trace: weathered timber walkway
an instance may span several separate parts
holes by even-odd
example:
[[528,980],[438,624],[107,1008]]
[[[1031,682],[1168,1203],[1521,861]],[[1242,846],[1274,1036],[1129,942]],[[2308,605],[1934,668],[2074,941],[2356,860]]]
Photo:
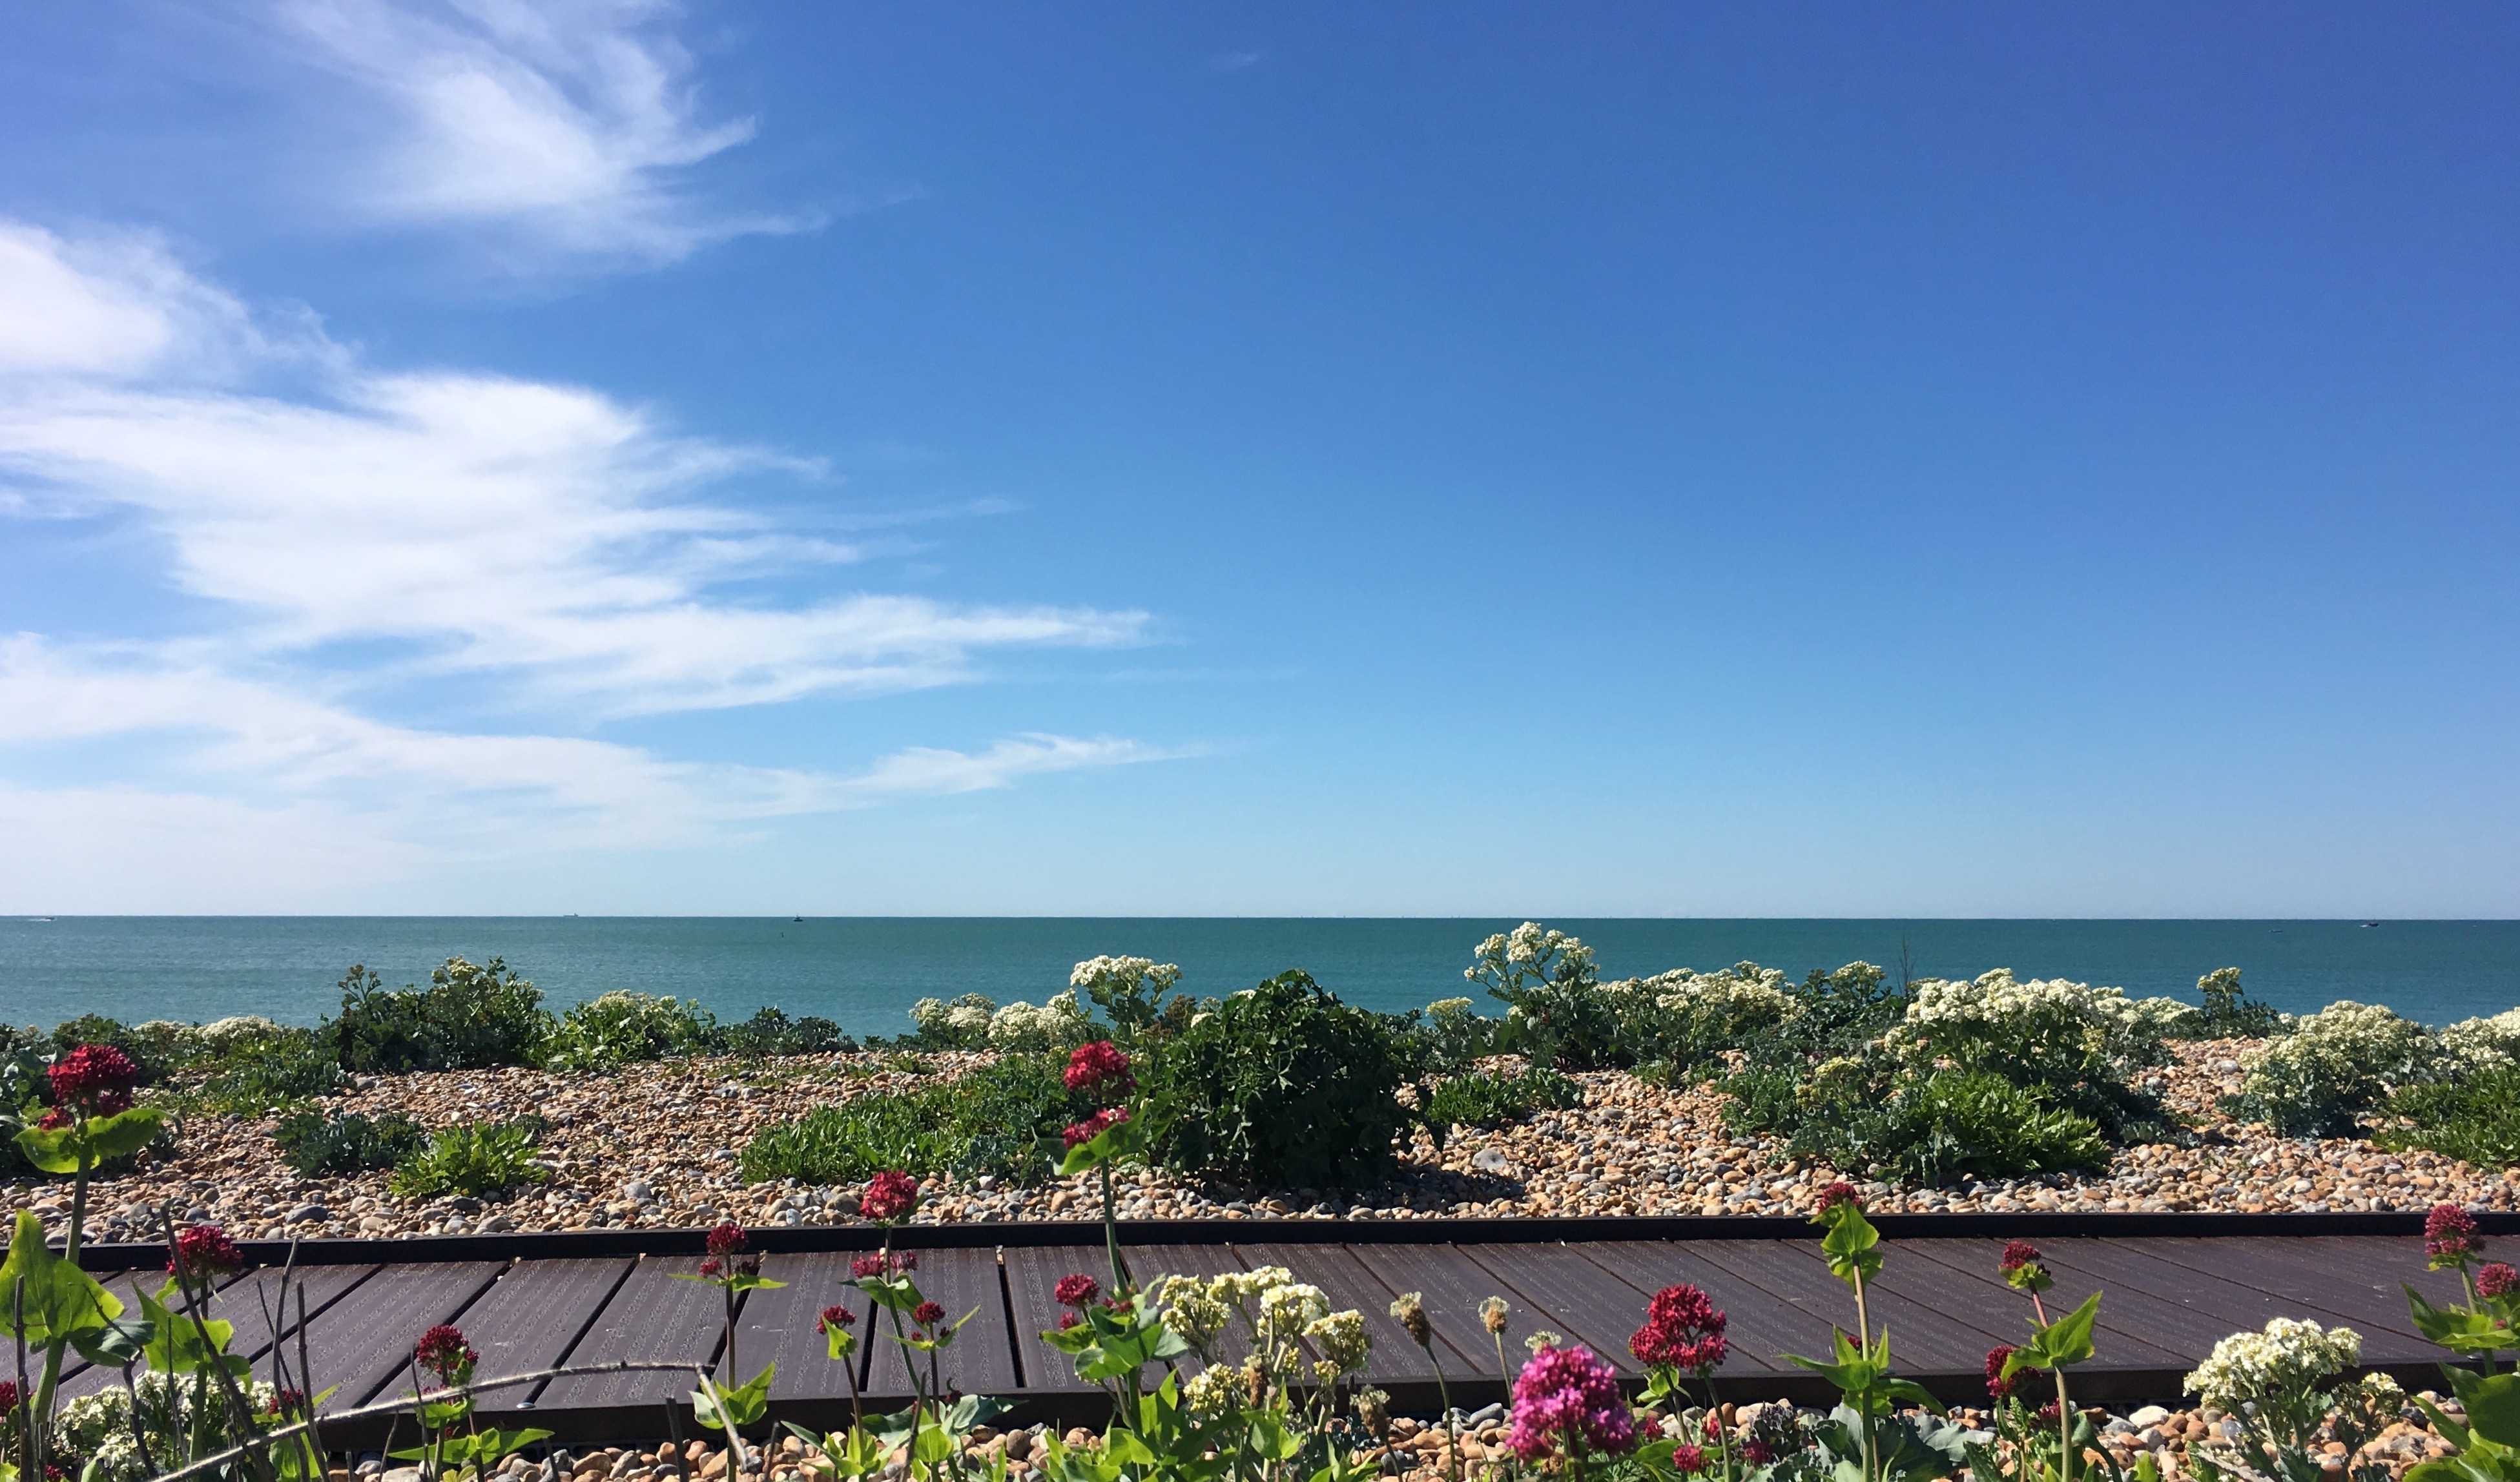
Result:
[[[1792,1219],[1142,1222],[1123,1226],[1125,1252],[1138,1277],[1280,1265],[1366,1316],[1375,1341],[1367,1376],[1407,1408],[1433,1408],[1436,1370],[1386,1314],[1396,1293],[1421,1291],[1437,1329],[1437,1357],[1457,1404],[1502,1398],[1497,1353],[1475,1311],[1492,1294],[1511,1304],[1510,1358],[1534,1329],[1549,1328],[1637,1372],[1626,1345],[1655,1288],[1693,1281],[1729,1313],[1732,1357],[1718,1380],[1726,1398],[1822,1400],[1826,1387],[1780,1356],[1827,1354],[1832,1324],[1852,1325],[1852,1301],[1823,1266],[1814,1229]],[[2025,1335],[2028,1305],[1995,1272],[2004,1238],[2035,1239],[2056,1277],[2051,1313],[2102,1289],[2096,1361],[2077,1370],[2077,1394],[2104,1404],[2176,1399],[2184,1373],[2220,1337],[2283,1315],[2358,1329],[2365,1362],[2415,1387],[2438,1387],[2441,1354],[2411,1329],[2402,1281],[2439,1302],[2457,1295],[2455,1277],[2423,1271],[2419,1215],[2135,1215],[1880,1216],[1885,1267],[1868,1293],[1872,1322],[1892,1333],[1898,1368],[1952,1403],[1982,1399],[1986,1350]],[[338,1386],[330,1410],[408,1394],[410,1344],[431,1324],[457,1323],[480,1353],[482,1376],[624,1360],[701,1362],[725,1375],[722,1297],[715,1288],[675,1277],[697,1269],[698,1231],[627,1232],[303,1242],[296,1251],[316,1388]],[[1108,1278],[1098,1226],[910,1226],[895,1245],[919,1253],[918,1281],[952,1317],[974,1313],[940,1363],[947,1387],[1013,1399],[1017,1422],[1097,1422],[1102,1399],[1039,1334],[1059,1318],[1051,1288],[1071,1270]],[[857,1381],[872,1407],[898,1408],[912,1390],[902,1357],[847,1280],[852,1256],[877,1248],[876,1231],[803,1226],[755,1233],[766,1275],[788,1284],[747,1294],[739,1316],[735,1366],[747,1375],[775,1359],[774,1415],[828,1426],[847,1416],[851,1384],[816,1328],[823,1308],[843,1301],[860,1317]],[[661,1436],[690,1425],[688,1374],[636,1372],[559,1379],[486,1398],[483,1412],[578,1439]],[[222,1288],[213,1315],[236,1323],[236,1349],[267,1364],[271,1317],[264,1311],[288,1246],[248,1241],[257,1268]],[[160,1247],[93,1247],[86,1262],[116,1286],[160,1281]],[[377,1445],[387,1422],[366,1420],[327,1436],[333,1446]],[[91,1368],[68,1376],[70,1394],[118,1382],[119,1374]],[[2520,1235],[2520,1216],[2483,1216],[2489,1235]]]

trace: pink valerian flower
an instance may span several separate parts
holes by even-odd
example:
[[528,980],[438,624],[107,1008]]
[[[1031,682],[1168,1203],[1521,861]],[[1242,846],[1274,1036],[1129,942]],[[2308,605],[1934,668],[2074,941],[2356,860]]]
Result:
[[1525,1461],[1538,1461],[1559,1453],[1580,1450],[1624,1455],[1636,1445],[1636,1428],[1611,1367],[1584,1347],[1542,1346],[1524,1366],[1512,1388],[1512,1415],[1508,1444]]
[[2016,1349],[2010,1345],[1998,1345],[1987,1353],[1985,1364],[1986,1386],[1991,1398],[2000,1401],[2011,1396],[2023,1382],[2041,1377],[2045,1370],[2029,1368],[2018,1369],[2009,1378],[2003,1374],[2004,1366]]
[[1106,1100],[1126,1095],[1135,1090],[1136,1084],[1129,1057],[1107,1039],[1079,1046],[1072,1052],[1063,1077],[1066,1088],[1072,1093]]
[[1818,1193],[1815,1208],[1815,1216],[1824,1216],[1841,1205],[1852,1205],[1861,1211],[1862,1205],[1860,1194],[1853,1185],[1839,1180],[1823,1187]]
[[1110,1128],[1127,1122],[1132,1118],[1126,1106],[1102,1109],[1085,1121],[1069,1126],[1062,1131],[1064,1145],[1071,1150],[1090,1142]]
[[2008,1286],[2034,1295],[2053,1285],[2053,1277],[2044,1265],[2041,1253],[2035,1246],[2025,1241],[2012,1240],[2005,1243],[1999,1264],[1999,1271]]
[[2502,1298],[2520,1290],[2520,1271],[2503,1262],[2490,1262],[2481,1267],[2475,1277],[2476,1289],[2480,1295],[2489,1298]]
[[1769,1465],[1777,1460],[1775,1451],[1764,1442],[1756,1439],[1748,1439],[1743,1444],[1741,1450],[1743,1460],[1753,1467]]
[[912,1313],[912,1321],[922,1329],[934,1329],[946,1315],[942,1306],[931,1299],[919,1304]]
[[834,1305],[823,1308],[818,1325],[818,1329],[826,1333],[853,1326],[856,1321],[854,1314],[844,1305]]
[[1061,1330],[1075,1327],[1085,1321],[1080,1311],[1068,1310],[1060,1314],[1059,1326]]
[[36,1126],[43,1131],[58,1131],[73,1125],[77,1119],[74,1113],[63,1107],[56,1106],[48,1109],[37,1119]]
[[743,1250],[748,1242],[748,1234],[742,1226],[727,1220],[710,1229],[705,1235],[705,1248],[708,1256],[723,1258]]
[[704,1279],[715,1279],[723,1275],[724,1263],[713,1257],[702,1260],[698,1273]]
[[1081,1309],[1094,1303],[1101,1295],[1100,1285],[1092,1277],[1077,1272],[1062,1278],[1057,1282],[1054,1293],[1056,1299],[1061,1306]]
[[22,1396],[19,1386],[14,1380],[0,1381],[0,1416],[14,1414],[22,1405]]
[[84,1116],[110,1116],[129,1108],[139,1072],[133,1061],[120,1050],[111,1046],[81,1045],[47,1068],[55,1104]]
[[905,1218],[916,1209],[919,1199],[919,1183],[904,1171],[884,1171],[876,1175],[860,1199],[860,1213],[864,1218],[880,1223],[891,1223]]
[[1707,1459],[1702,1449],[1696,1445],[1683,1444],[1675,1447],[1670,1459],[1671,1465],[1675,1472],[1685,1476],[1702,1473],[1708,1469]]
[[187,1278],[207,1278],[241,1270],[246,1263],[243,1254],[222,1227],[212,1224],[199,1224],[188,1227],[176,1235],[166,1271]]
[[2041,1261],[2041,1252],[2033,1245],[2023,1240],[2009,1240],[2004,1246],[2000,1259],[1999,1270],[2006,1275]]
[[858,1279],[897,1276],[916,1270],[918,1265],[916,1252],[898,1251],[888,1254],[878,1252],[862,1255],[853,1259],[851,1267],[852,1277]]
[[298,1415],[305,1407],[306,1397],[302,1390],[292,1388],[276,1391],[267,1403],[266,1414],[277,1418]]
[[1663,1288],[1651,1298],[1646,1323],[1631,1337],[1631,1352],[1642,1363],[1691,1371],[1703,1377],[1722,1366],[1729,1353],[1725,1332],[1727,1319],[1699,1287],[1684,1283]]
[[427,1330],[415,1346],[415,1359],[421,1368],[434,1374],[446,1385],[459,1385],[469,1379],[479,1357],[459,1328],[452,1325],[440,1324]]
[[2444,1202],[2434,1205],[2427,1215],[2424,1233],[2428,1269],[2463,1267],[2483,1250],[2484,1241],[2473,1216],[2456,1204]]

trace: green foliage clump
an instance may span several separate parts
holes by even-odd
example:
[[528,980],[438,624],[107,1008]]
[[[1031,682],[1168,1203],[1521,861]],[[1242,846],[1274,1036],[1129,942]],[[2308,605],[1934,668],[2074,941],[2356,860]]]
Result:
[[2413,1084],[2394,1092],[2377,1120],[2381,1125],[2376,1141],[2393,1150],[2419,1146],[2486,1168],[2520,1166],[2520,1065],[2504,1063],[2456,1080]]
[[503,1195],[513,1190],[549,1179],[548,1171],[531,1161],[539,1130],[532,1118],[491,1123],[459,1123],[440,1130],[427,1142],[405,1153],[395,1164],[389,1187],[399,1196],[429,1199],[447,1193],[483,1197]]
[[697,1002],[636,992],[614,991],[572,1005],[558,1020],[543,1044],[544,1064],[558,1070],[612,1070],[627,1064],[707,1053],[716,1026],[714,1017]]
[[1297,1188],[1372,1187],[1380,1183],[1392,1165],[1394,1137],[1410,1119],[1395,1096],[1415,1055],[1406,1030],[1389,1018],[1345,1004],[1298,969],[1228,997],[1163,1044],[1140,1076],[1155,1108],[1154,1148],[1161,1160],[1189,1171],[1225,1174],[1266,1186]]
[[1410,1024],[1418,1042],[1418,1062],[1426,1072],[1438,1075],[1454,1074],[1470,1068],[1481,1058],[1499,1053],[1501,1022],[1476,1014],[1468,998],[1452,998],[1431,1005]]
[[341,1014],[328,1023],[341,1066],[356,1071],[394,1073],[537,1063],[551,1018],[540,1007],[541,992],[495,958],[479,966],[458,957],[432,971],[429,987],[387,990],[377,973],[355,966],[340,982]]
[[864,1095],[818,1108],[804,1117],[758,1133],[740,1153],[739,1168],[747,1181],[792,1178],[824,1185],[861,1182],[885,1169],[899,1169],[923,1178],[951,1171],[964,1178],[985,1174],[1030,1184],[1049,1174],[1061,1147],[1060,1131],[1092,1110],[1065,1090],[1061,1061],[1052,1056],[1011,1055],[956,1080],[906,1091]]
[[250,1115],[281,1108],[331,1092],[342,1076],[333,1045],[323,1036],[304,1028],[271,1025],[249,1033],[232,1033],[218,1037],[202,1057],[208,1071],[201,1092],[202,1102],[214,1110]]
[[1454,1126],[1470,1126],[1491,1129],[1521,1120],[1542,1109],[1564,1109],[1582,1105],[1582,1088],[1567,1075],[1546,1066],[1533,1066],[1519,1073],[1468,1070],[1439,1081],[1421,1096],[1420,1115],[1440,1144]]
[[832,1020],[815,1015],[791,1018],[774,1005],[758,1009],[747,1021],[719,1028],[710,1038],[711,1045],[728,1053],[751,1056],[794,1055],[854,1051],[857,1045]]
[[2164,1027],[2167,1037],[2184,1040],[2235,1038],[2267,1038],[2282,1031],[2288,1016],[2263,1002],[2248,999],[2241,985],[2242,969],[2229,966],[2200,976],[2197,985],[2204,1007],[2173,1019]]
[[2222,1108],[2237,1119],[2264,1123],[2288,1136],[2352,1136],[2363,1117],[2401,1089],[2433,1079],[2446,1068],[2440,1042],[2427,1028],[2383,1007],[2341,1001],[2295,1021],[2289,1033],[2275,1037],[2246,1061],[2247,1073],[2238,1092],[2222,1100]]
[[421,1149],[426,1137],[418,1123],[397,1113],[373,1118],[357,1113],[329,1114],[307,1110],[283,1118],[273,1135],[284,1159],[302,1179],[392,1168]]
[[1577,938],[1529,922],[1477,944],[1468,976],[1509,1007],[1499,1047],[1520,1049],[1536,1062],[1572,1070],[1660,1066],[1662,1079],[1676,1078],[1716,1063],[1796,1011],[1783,972],[1747,962],[1708,974],[1685,968],[1608,983],[1598,982],[1593,950]]

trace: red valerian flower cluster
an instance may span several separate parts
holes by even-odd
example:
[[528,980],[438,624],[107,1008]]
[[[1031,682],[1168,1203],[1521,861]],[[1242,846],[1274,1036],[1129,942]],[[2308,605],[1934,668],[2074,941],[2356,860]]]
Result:
[[1080,1273],[1074,1273],[1060,1279],[1056,1284],[1054,1294],[1057,1301],[1064,1307],[1081,1309],[1093,1304],[1101,1295],[1099,1283],[1090,1276]]
[[1681,1475],[1695,1475],[1707,1471],[1707,1459],[1702,1449],[1696,1445],[1683,1444],[1675,1447],[1670,1459],[1671,1467]]
[[1862,1205],[1859,1193],[1853,1185],[1843,1181],[1838,1181],[1825,1186],[1819,1191],[1815,1208],[1815,1214],[1826,1215],[1841,1204],[1853,1205],[1861,1211]]
[[2478,1293],[2486,1298],[2502,1298],[2520,1290],[2520,1271],[2508,1264],[2500,1262],[2490,1262],[2479,1268],[2475,1280]]
[[0,1415],[7,1415],[15,1413],[22,1404],[22,1396],[19,1385],[13,1380],[0,1381]]
[[1777,1460],[1775,1451],[1760,1439],[1749,1439],[1744,1442],[1741,1449],[1744,1461],[1751,1466],[1764,1466],[1773,1463]]
[[112,1116],[130,1107],[132,1091],[138,1080],[138,1068],[117,1047],[94,1045],[79,1046],[48,1067],[55,1106],[88,1117]]
[[942,1322],[946,1315],[942,1306],[933,1300],[922,1301],[912,1312],[912,1321],[922,1329],[932,1330]]
[[1131,1116],[1127,1107],[1112,1107],[1096,1112],[1091,1118],[1063,1129],[1062,1136],[1065,1147],[1072,1149],[1089,1143],[1111,1127],[1128,1122]]
[[1645,1324],[1631,1337],[1631,1350],[1640,1361],[1650,1366],[1666,1366],[1693,1372],[1703,1377],[1722,1366],[1729,1352],[1725,1332],[1727,1319],[1700,1288],[1685,1283],[1665,1287],[1652,1296]]
[[2041,1252],[2033,1245],[2023,1240],[2010,1240],[2004,1245],[2000,1261],[2000,1270],[2007,1276],[2024,1267],[2036,1264],[2041,1261]]
[[276,1391],[267,1403],[266,1414],[275,1417],[285,1417],[297,1415],[305,1408],[306,1396],[302,1390],[292,1388]]
[[437,1376],[443,1384],[460,1385],[469,1379],[479,1357],[457,1325],[441,1324],[428,1329],[415,1346],[415,1360],[421,1368]]
[[176,1234],[166,1270],[183,1278],[200,1279],[239,1271],[246,1263],[243,1254],[222,1227],[212,1224],[196,1224]]
[[2435,1205],[2428,1213],[2425,1226],[2425,1250],[2431,1270],[2463,1265],[2482,1251],[2484,1242],[2475,1220],[2466,1210],[2453,1203],[2444,1202]]
[[1612,1367],[1583,1347],[1543,1346],[1523,1368],[1514,1384],[1508,1444],[1526,1462],[1544,1460],[1564,1446],[1607,1454],[1624,1454],[1636,1446],[1636,1429]]
[[918,1265],[916,1252],[885,1253],[878,1252],[859,1256],[853,1259],[851,1267],[852,1278],[860,1279],[902,1275],[916,1270]]
[[748,1242],[748,1235],[744,1229],[731,1220],[711,1228],[705,1235],[705,1247],[708,1255],[722,1258],[743,1250]]
[[2028,1368],[2018,1370],[2009,1377],[2004,1376],[2002,1369],[2015,1351],[2013,1345],[1998,1345],[1987,1353],[1985,1364],[1986,1386],[1991,1398],[2000,1401],[2011,1396],[2023,1381],[2036,1379],[2044,1375],[2044,1370]]
[[1107,1100],[1134,1091],[1136,1084],[1128,1056],[1107,1039],[1079,1046],[1072,1053],[1064,1074],[1064,1083],[1069,1092]]
[[905,1172],[888,1170],[876,1175],[860,1199],[860,1214],[871,1221],[889,1223],[905,1218],[916,1209],[919,1198],[919,1184]]
[[836,1304],[823,1309],[818,1325],[818,1329],[825,1333],[853,1326],[856,1321],[854,1314],[845,1306]]
[[2044,1266],[2041,1252],[2032,1244],[2019,1240],[2010,1240],[2004,1245],[1999,1264],[2000,1273],[2008,1285],[2017,1290],[2034,1293],[2043,1291],[2054,1283],[2052,1277]]

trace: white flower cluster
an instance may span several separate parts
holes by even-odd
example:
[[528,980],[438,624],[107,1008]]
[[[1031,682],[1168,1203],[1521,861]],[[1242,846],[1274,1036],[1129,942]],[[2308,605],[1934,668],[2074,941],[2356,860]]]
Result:
[[1998,1061],[2013,1063],[2034,1080],[2070,1080],[2095,1060],[2119,1070],[2161,1063],[2169,1057],[2161,1030],[2184,1006],[2169,1000],[2129,1001],[2122,990],[2056,979],[2019,981],[2008,968],[1997,968],[1965,983],[1932,978],[1918,981],[1902,1024],[1889,1035],[1890,1048],[1912,1065],[1947,1060],[1964,1067]]
[[1473,965],[1464,970],[1464,979],[1509,990],[1520,987],[1528,978],[1553,982],[1593,981],[1595,974],[1595,953],[1577,937],[1528,921],[1509,933],[1493,934],[1475,947]]
[[1217,1339],[1238,1316],[1250,1335],[1251,1363],[1270,1376],[1284,1379],[1304,1365],[1304,1343],[1309,1340],[1335,1376],[1362,1369],[1372,1342],[1362,1315],[1354,1310],[1333,1312],[1320,1287],[1295,1280],[1284,1267],[1264,1267],[1208,1278],[1165,1276],[1149,1284],[1148,1299],[1166,1325],[1211,1365],[1218,1363]]
[[1240,1405],[1248,1389],[1248,1371],[1238,1368],[1212,1364],[1191,1378],[1182,1388],[1182,1403],[1193,1414],[1209,1419],[1225,1415]]
[[1683,967],[1646,977],[1619,980],[1601,985],[1601,992],[1650,1004],[1667,1010],[1713,1015],[1735,1024],[1778,1022],[1795,1011],[1796,1005],[1786,990],[1791,984],[1784,971],[1746,962],[1709,974]]
[[[2252,1114],[2289,1132],[2339,1131],[2351,1128],[2354,1117],[2399,1087],[2430,1077],[2442,1064],[2444,1043],[2425,1027],[2383,1007],[2342,1001],[2294,1021],[2290,1033],[2276,1036],[2243,1062],[2248,1072],[2237,1100]],[[2481,1050],[2492,1030],[2463,1035],[2463,1044]]]
[[1071,972],[1070,985],[1072,989],[1091,990],[1098,987],[1132,994],[1143,985],[1148,985],[1158,995],[1171,989],[1179,981],[1181,970],[1177,965],[1155,963],[1146,958],[1099,956],[1075,965]]
[[991,1015],[986,1032],[989,1043],[995,1048],[1020,1050],[1066,1049],[1100,1037],[1101,1029],[1080,1006],[1074,990],[1057,995],[1038,1008],[1021,1000],[1008,1005]]
[[986,1036],[996,1008],[994,1002],[983,995],[970,992],[948,1003],[932,997],[917,1000],[910,1010],[913,1020],[923,1031],[939,1033],[951,1038],[968,1040]]
[[2520,1061],[2520,1008],[2488,1017],[2473,1017],[2453,1023],[2439,1031],[2439,1045],[2446,1058],[2453,1062],[2462,1074],[2500,1068]]
[[2315,1322],[2279,1318],[2270,1321],[2262,1331],[2236,1333],[2220,1340],[2207,1358],[2185,1377],[2185,1391],[2198,1395],[2206,1407],[2238,1413],[2245,1403],[2295,1408],[2323,1379],[2359,1363],[2362,1337],[2351,1328],[2326,1329]]
[[[72,1399],[63,1406],[54,1424],[58,1444],[92,1467],[83,1474],[92,1482],[137,1482],[150,1475],[133,1436],[130,1394],[117,1385]],[[160,1462],[186,1452],[184,1437],[194,1424],[193,1385],[161,1372],[144,1371],[134,1376],[152,1457]],[[268,1382],[252,1382],[242,1386],[255,1415],[266,1415],[277,1391]],[[212,1393],[211,1408],[224,1412],[225,1402]]]
[[259,1015],[238,1015],[219,1019],[202,1026],[198,1032],[202,1041],[208,1046],[217,1047],[233,1043],[254,1041],[278,1035],[283,1027],[267,1017]]

